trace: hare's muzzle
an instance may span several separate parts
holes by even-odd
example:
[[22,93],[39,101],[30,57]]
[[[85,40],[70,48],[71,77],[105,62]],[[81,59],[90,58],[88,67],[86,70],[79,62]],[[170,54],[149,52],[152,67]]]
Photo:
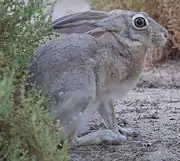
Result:
[[164,35],[165,43],[164,43],[165,45],[168,39],[169,34],[168,33],[167,29],[163,28],[162,31],[163,37]]
[[162,31],[162,34],[165,40],[167,41],[168,39],[168,34],[169,36],[167,29],[166,30],[163,26],[161,33]]
[[155,38],[156,40],[156,44],[158,47],[162,47],[166,46],[168,39],[169,35],[167,29],[166,30],[163,26],[159,32],[159,34],[157,34],[157,38]]
[[165,28],[164,32],[164,36],[167,40],[168,38],[168,32]]

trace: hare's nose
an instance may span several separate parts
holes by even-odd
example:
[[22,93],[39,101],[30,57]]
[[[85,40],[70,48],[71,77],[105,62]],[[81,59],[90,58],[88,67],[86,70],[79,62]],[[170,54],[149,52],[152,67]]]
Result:
[[168,32],[165,28],[164,30],[164,37],[167,38],[168,38]]

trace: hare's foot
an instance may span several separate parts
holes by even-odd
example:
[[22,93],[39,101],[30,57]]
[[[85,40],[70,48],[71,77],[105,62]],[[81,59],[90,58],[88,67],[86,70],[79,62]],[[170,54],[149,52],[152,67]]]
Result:
[[81,132],[83,128],[89,121],[94,112],[96,112],[99,106],[99,103],[95,104],[94,104],[90,101],[88,105],[83,113],[81,117],[79,117],[78,121],[77,119],[75,125],[77,125],[78,126],[74,126],[74,132],[73,132],[71,137],[70,138],[72,146],[77,146],[95,144],[100,144],[104,143],[109,144],[118,144],[126,140],[127,140],[126,136],[125,136],[119,132],[120,133],[116,133],[110,129],[104,130],[99,130],[95,132],[90,133],[83,136],[78,137],[79,132]]
[[130,128],[125,128],[118,125],[117,124],[117,128],[119,132],[123,135],[127,137],[137,137],[138,136],[138,132],[137,132],[134,130]]
[[112,103],[112,100],[109,101],[105,103],[101,104],[100,105],[98,109],[98,110],[100,114],[104,120],[106,127],[111,130],[115,133],[120,135],[121,136],[123,135],[125,137],[135,137],[139,134],[133,130],[129,128],[124,128],[118,125],[116,121],[114,107]]
[[84,136],[80,137],[74,137],[76,138],[72,141],[72,145],[76,146],[80,145],[84,145],[99,144],[104,144],[102,143],[109,144],[118,144],[122,142],[127,140],[125,136],[119,133],[120,134],[115,133],[111,130],[98,130],[98,131],[90,133]]

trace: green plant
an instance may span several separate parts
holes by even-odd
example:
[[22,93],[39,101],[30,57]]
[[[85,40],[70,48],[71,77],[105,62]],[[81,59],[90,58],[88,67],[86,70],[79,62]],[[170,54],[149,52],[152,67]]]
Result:
[[54,118],[48,114],[47,110],[43,109],[43,106],[47,98],[41,90],[33,89],[26,92],[25,87],[27,72],[26,68],[27,64],[27,59],[33,52],[36,47],[51,34],[47,27],[49,21],[45,21],[46,18],[43,13],[46,2],[42,0],[31,0],[27,3],[22,0],[0,0],[0,27],[4,26],[0,33],[0,161],[51,161],[63,161],[67,160],[67,152],[66,141],[62,147],[60,138],[61,132],[53,127]]

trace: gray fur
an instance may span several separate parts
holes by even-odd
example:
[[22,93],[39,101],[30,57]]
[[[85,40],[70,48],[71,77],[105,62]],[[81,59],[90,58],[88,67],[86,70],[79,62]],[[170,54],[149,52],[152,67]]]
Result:
[[[73,145],[96,144],[104,141],[117,143],[127,139],[127,137],[133,133],[118,126],[116,122],[115,117],[113,101],[121,99],[131,90],[135,87],[142,71],[149,48],[166,45],[168,33],[166,29],[152,19],[147,13],[131,11],[116,10],[108,13],[108,16],[97,21],[93,18],[92,14],[88,15],[91,17],[82,17],[82,15],[88,16],[87,12],[73,15],[71,15],[71,18],[65,17],[60,20],[59,26],[72,27],[75,23],[78,24],[83,19],[88,19],[89,23],[94,26],[94,29],[86,32],[78,33],[66,34],[47,42],[39,47],[34,54],[32,65],[28,68],[33,75],[29,80],[30,83],[35,82],[35,85],[41,87],[52,95],[56,99],[53,113],[60,122],[60,126],[61,126]],[[81,137],[79,135],[92,116],[97,110],[104,119],[108,129],[97,131]],[[138,29],[133,25],[132,17],[140,13],[148,22],[148,26],[143,29]]]

